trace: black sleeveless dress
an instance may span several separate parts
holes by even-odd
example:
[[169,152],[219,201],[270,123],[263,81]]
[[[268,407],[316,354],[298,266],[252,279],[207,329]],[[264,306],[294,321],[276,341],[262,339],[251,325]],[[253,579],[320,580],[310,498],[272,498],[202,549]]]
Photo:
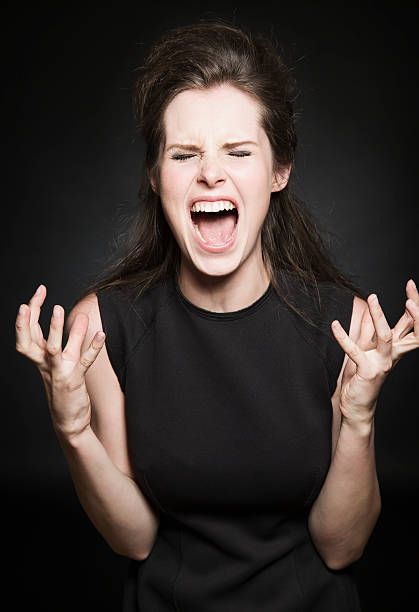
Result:
[[123,612],[357,612],[361,611],[352,565],[340,570],[329,570],[314,546],[307,525],[308,513],[324,482],[331,461],[332,397],[344,356],[329,326],[336,317],[348,333],[352,314],[353,294],[330,283],[319,283],[321,307],[317,312],[312,295],[302,292],[294,276],[286,275],[288,288],[321,328],[317,330],[293,312],[270,285],[265,293],[251,305],[235,312],[215,313],[194,305],[183,295],[174,277],[160,282],[135,299],[132,289],[108,288],[97,293],[109,357],[125,395],[128,445],[137,483],[161,519],[151,554],[144,561],[130,560],[124,588]]

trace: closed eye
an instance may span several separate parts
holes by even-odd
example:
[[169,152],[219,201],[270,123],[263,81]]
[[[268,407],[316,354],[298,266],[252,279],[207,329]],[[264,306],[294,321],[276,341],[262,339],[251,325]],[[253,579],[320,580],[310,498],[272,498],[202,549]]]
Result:
[[233,152],[230,152],[229,155],[232,155],[237,157],[241,157],[250,156],[251,154],[251,152],[245,151],[237,151]]
[[[195,155],[189,154],[175,154],[171,156],[171,159],[182,161],[184,161],[194,156]],[[244,151],[233,151],[235,152],[230,152],[229,155],[237,157],[241,157],[250,156],[252,152]]]

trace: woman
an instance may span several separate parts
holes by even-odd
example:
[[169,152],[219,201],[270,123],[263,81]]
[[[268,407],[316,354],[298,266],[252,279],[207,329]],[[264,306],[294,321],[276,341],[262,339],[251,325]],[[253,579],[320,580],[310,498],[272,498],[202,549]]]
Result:
[[350,565],[359,559],[379,516],[381,503],[374,458],[374,416],[381,385],[398,359],[419,344],[419,295],[412,279],[406,284],[406,312],[391,330],[374,294],[365,297],[332,263],[309,214],[289,189],[295,155],[294,79],[270,41],[218,20],[170,30],[155,43],[140,71],[135,92],[136,109],[146,146],[141,205],[125,245],[126,253],[76,301],[66,321],[68,340],[62,352],[64,309],[56,304],[47,341],[37,322],[47,291],[43,284],[18,316],[16,349],[38,364],[45,386],[53,425],[68,462],[79,499],[90,519],[115,552],[132,559],[124,596],[124,611],[241,612],[352,611],[361,609]]

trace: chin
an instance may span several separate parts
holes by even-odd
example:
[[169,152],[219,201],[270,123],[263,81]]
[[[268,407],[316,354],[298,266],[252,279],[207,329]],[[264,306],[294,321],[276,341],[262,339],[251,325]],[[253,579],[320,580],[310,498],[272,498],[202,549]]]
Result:
[[197,272],[207,276],[216,277],[220,277],[227,276],[235,272],[239,267],[241,259],[237,253],[229,255],[211,255],[207,257],[196,257],[196,253],[194,257],[189,257],[190,263]]

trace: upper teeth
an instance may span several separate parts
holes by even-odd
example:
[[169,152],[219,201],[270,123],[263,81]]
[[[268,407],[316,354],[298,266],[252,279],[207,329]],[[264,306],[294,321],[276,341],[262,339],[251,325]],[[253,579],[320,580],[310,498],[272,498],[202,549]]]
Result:
[[203,201],[194,203],[192,207],[191,206],[191,211],[196,212],[218,212],[224,210],[232,210],[237,207],[230,201],[224,200],[214,202],[205,202]]

